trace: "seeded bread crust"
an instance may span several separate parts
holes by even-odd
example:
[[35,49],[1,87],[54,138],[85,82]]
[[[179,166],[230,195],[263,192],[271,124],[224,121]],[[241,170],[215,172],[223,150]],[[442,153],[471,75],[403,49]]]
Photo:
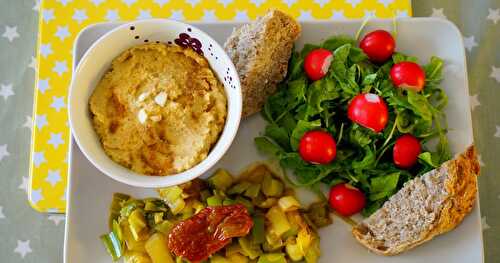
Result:
[[276,92],[278,83],[284,79],[287,73],[288,61],[290,57],[295,40],[299,37],[301,29],[299,24],[293,18],[278,10],[272,10],[252,23],[244,25],[234,30],[225,43],[225,49],[235,65],[240,78],[243,96],[243,105],[242,116],[246,117],[261,110],[268,96]]
[[[477,190],[477,178],[480,169],[474,146],[469,146],[466,151],[454,159],[444,163],[439,171],[446,171],[447,175],[444,184],[447,193],[443,202],[440,206],[441,210],[433,223],[426,229],[419,234],[419,239],[413,242],[405,242],[389,247],[387,247],[384,239],[375,239],[370,226],[365,223],[370,217],[359,224],[352,229],[352,233],[359,242],[372,251],[378,254],[388,256],[395,255],[409,250],[425,242],[430,240],[436,236],[447,232],[454,229],[472,209],[476,198]],[[388,202],[394,201],[390,199]]]

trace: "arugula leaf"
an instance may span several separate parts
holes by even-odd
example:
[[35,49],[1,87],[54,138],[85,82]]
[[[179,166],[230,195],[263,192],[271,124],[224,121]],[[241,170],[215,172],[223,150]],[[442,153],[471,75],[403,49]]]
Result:
[[286,151],[289,151],[290,149],[289,139],[289,135],[286,129],[275,124],[270,124],[266,126],[266,127],[264,135],[269,138],[273,140],[282,148]]
[[346,44],[349,44],[353,46],[356,44],[356,41],[349,36],[344,35],[340,35],[338,36],[334,36],[324,41],[321,45],[321,47],[333,51],[337,50],[340,47]]
[[304,133],[310,130],[316,129],[320,127],[321,127],[321,121],[317,120],[309,122],[304,120],[299,120],[296,126],[291,135],[290,142],[290,144],[292,148],[293,151],[297,150],[299,142]]
[[271,142],[268,138],[262,137],[255,137],[254,141],[258,150],[262,152],[270,155],[275,157],[279,157],[279,155],[284,151],[279,146]]
[[406,61],[417,63],[418,61],[418,59],[416,57],[403,55],[404,54],[398,53],[396,52],[392,57],[393,63],[395,64]]

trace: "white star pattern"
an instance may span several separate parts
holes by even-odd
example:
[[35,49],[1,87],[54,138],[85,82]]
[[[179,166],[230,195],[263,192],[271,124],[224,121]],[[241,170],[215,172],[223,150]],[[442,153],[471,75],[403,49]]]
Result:
[[250,0],[250,2],[254,4],[254,5],[258,7],[264,3],[266,1],[264,0]]
[[169,18],[173,20],[184,20],[184,18],[183,11],[181,10],[172,10],[172,13]]
[[39,79],[38,82],[38,90],[43,94],[49,89],[50,89],[49,83],[49,79],[48,78],[46,79]]
[[50,137],[47,143],[51,145],[56,149],[61,145],[64,144],[64,140],[62,138],[62,134],[60,133],[50,133]]
[[489,14],[488,13],[487,19],[492,21],[495,25],[500,19],[500,9],[493,9],[489,8],[488,10]]
[[197,5],[200,1],[201,0],[186,0],[186,2],[187,2],[193,7]]
[[7,149],[8,145],[6,144],[2,145],[0,145],[0,161],[1,161],[6,157],[10,155],[10,154]]
[[19,37],[20,36],[17,31],[17,26],[9,27],[10,26],[5,26],[5,31],[2,36],[3,37],[7,39],[8,39],[9,42],[12,42],[14,39]]
[[471,52],[474,47],[478,46],[478,44],[475,40],[475,38],[472,34],[471,36],[467,37],[464,36],[463,40],[465,48],[470,52]]
[[290,7],[298,1],[296,0],[283,0],[284,4],[285,2],[289,8]]
[[75,11],[72,17],[72,19],[78,22],[79,24],[88,19],[88,16],[86,14],[86,10],[84,9],[75,9]]
[[168,0],[155,0],[153,1],[161,7],[170,1]]
[[62,4],[64,6],[65,6],[69,3],[73,1],[71,0],[58,0],[58,2]]
[[483,232],[484,231],[490,229],[490,227],[487,223],[486,221],[486,217],[484,215],[481,219],[481,224]]
[[68,71],[68,69],[66,61],[57,61],[56,60],[55,65],[52,70],[58,74],[60,76],[66,72]]
[[314,2],[320,6],[321,7],[322,7],[331,1],[327,0],[314,0]]
[[208,22],[212,22],[217,21],[217,16],[216,18],[215,11],[213,10],[205,10],[203,11],[204,13],[202,19],[202,21]]
[[474,94],[476,95],[469,96],[469,99],[472,112],[476,107],[481,105],[478,98],[478,94]]
[[344,11],[342,10],[333,10],[331,18],[334,20],[342,20],[346,18],[344,14]]
[[4,207],[0,206],[0,219],[4,219],[5,217],[4,213],[3,212],[3,208]]
[[482,161],[482,157],[479,153],[477,156],[478,160],[480,166],[483,167],[485,166],[484,162]]
[[371,19],[375,17],[375,10],[364,10],[364,19]]
[[101,4],[101,3],[105,1],[106,0],[91,0],[93,4],[97,6]]
[[112,21],[111,22],[120,20],[120,17],[117,10],[115,9],[113,10],[108,10],[105,17],[108,21]]
[[300,10],[300,13],[297,19],[301,21],[308,21],[313,20],[313,19],[312,15],[311,10]]
[[[63,215],[49,215],[48,218],[48,220],[52,221],[56,226],[58,226],[60,222],[64,221],[65,220],[65,216]],[[54,209],[57,211],[58,211],[58,209]]]
[[57,26],[57,30],[55,34],[55,36],[59,38],[62,41],[66,38],[70,36],[70,32],[69,31],[68,26]]
[[234,20],[240,22],[246,22],[250,20],[247,14],[247,11],[245,10],[241,11],[237,10],[235,15]]
[[37,190],[32,189],[31,194],[31,202],[36,205],[39,201],[43,199],[43,197],[40,189],[35,189]]
[[41,130],[44,126],[48,125],[47,117],[44,113],[44,115],[36,115],[35,121],[36,125],[36,127],[39,129],[37,130]]
[[28,193],[28,184],[29,182],[28,177],[24,176],[22,176],[22,181],[21,183],[18,187],[18,189],[23,190],[27,193]]
[[45,23],[47,23],[54,19],[55,18],[54,14],[54,10],[52,9],[44,9],[42,12],[42,16]]
[[31,130],[32,130],[33,126],[33,121],[31,116],[27,115],[25,117],[25,122],[23,123],[23,127],[28,128]]
[[383,5],[387,8],[388,6],[394,2],[394,0],[378,0],[379,3]]
[[40,0],[35,0],[35,3],[32,9],[33,10],[36,12],[38,12],[40,8]]
[[354,8],[363,0],[346,0],[345,2],[352,5],[353,9]]
[[1,84],[0,87],[0,97],[1,95],[4,99],[4,101],[6,101],[8,97],[9,97],[15,94],[12,88],[12,84],[10,83],[8,84]]
[[437,8],[432,8],[432,12],[431,17],[433,17],[447,19],[447,18],[444,13],[443,8],[435,9]]
[[136,2],[138,0],[121,0],[128,6],[130,6]]
[[224,7],[228,7],[226,6],[234,1],[232,0],[218,0],[218,2],[222,4]]
[[491,69],[490,77],[495,79],[499,84],[500,82],[500,68],[494,67],[496,66],[491,66],[492,71]]
[[405,18],[409,17],[407,10],[396,10],[396,17],[399,18]]
[[60,108],[65,108],[66,106],[65,102],[64,101],[64,96],[59,97],[55,96],[53,96],[53,100],[51,105],[49,106],[54,109],[58,112],[62,109]]
[[495,131],[494,137],[500,138],[500,126],[498,125],[496,125],[495,127],[496,129],[496,133]]
[[36,167],[38,168],[41,164],[46,162],[46,160],[43,152],[34,152],[33,155],[33,162],[35,166]]
[[45,180],[45,181],[49,182],[52,186],[54,186],[59,182],[61,181],[60,171],[58,170],[48,170],[48,174]]
[[49,55],[53,53],[51,46],[51,43],[45,44],[42,43],[40,47],[40,54],[45,58]]
[[150,14],[150,10],[141,10],[140,9],[139,14],[137,17],[138,21],[140,19],[148,19],[152,17],[151,12]]
[[29,64],[28,67],[31,68],[36,71],[37,63],[36,58],[33,56],[32,56]]
[[24,240],[26,241],[18,240],[17,241],[17,246],[14,250],[15,253],[18,253],[24,260],[24,257],[28,254],[32,252],[32,250],[30,247],[30,240]]

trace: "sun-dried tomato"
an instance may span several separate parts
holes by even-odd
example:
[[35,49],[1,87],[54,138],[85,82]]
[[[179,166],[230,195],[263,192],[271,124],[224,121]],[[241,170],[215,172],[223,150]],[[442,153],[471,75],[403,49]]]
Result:
[[169,235],[168,245],[171,252],[192,262],[198,262],[206,259],[211,255],[230,243],[232,238],[244,236],[248,234],[253,225],[253,222],[245,206],[239,204],[234,205],[209,207],[202,210],[197,214],[190,218],[179,222],[172,230]]

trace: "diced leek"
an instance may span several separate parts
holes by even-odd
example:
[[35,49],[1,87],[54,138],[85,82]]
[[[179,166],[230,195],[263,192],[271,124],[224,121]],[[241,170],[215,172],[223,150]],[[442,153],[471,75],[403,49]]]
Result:
[[118,222],[119,221],[113,220],[112,227],[112,231],[121,243],[123,240],[123,233],[121,228]]
[[222,205],[231,205],[236,203],[236,201],[232,199],[228,198],[225,198],[222,203]]
[[191,201],[187,202],[185,200],[185,205],[183,209],[179,212],[181,215],[181,219],[183,220],[189,218],[193,215],[194,211],[193,210],[192,203]]
[[155,226],[155,230],[164,234],[167,235],[169,234],[174,225],[173,223],[167,220],[164,220],[159,224]]
[[232,187],[228,189],[227,193],[230,195],[237,194],[241,194],[247,190],[251,185],[251,183],[247,181],[242,181],[238,183],[232,186]]
[[138,200],[130,199],[123,204],[123,206],[120,211],[120,216],[123,218],[127,218],[135,209],[144,207],[144,202],[140,200]]
[[319,239],[320,238],[316,237],[310,247],[307,251],[305,255],[305,259],[306,263],[316,263],[318,260],[321,254],[320,247]]
[[184,263],[183,259],[180,257],[176,257],[176,261],[174,262],[179,263]]
[[109,233],[100,237],[106,249],[111,256],[113,260],[114,261],[118,261],[121,257],[123,252],[121,243],[117,236],[113,233],[115,232],[111,232]]
[[226,257],[228,257],[233,254],[244,254],[244,253],[239,243],[232,243],[232,244],[226,247],[225,249],[225,253]]
[[296,241],[303,255],[306,255],[306,253],[309,248],[310,247],[313,240],[313,235],[308,227],[304,228],[301,228],[298,233],[297,236]]
[[163,219],[164,213],[162,212],[158,212],[154,213],[154,221],[155,225],[159,224],[160,223],[165,219]]
[[167,208],[165,204],[162,200],[154,198],[147,200],[145,200],[145,205],[144,210],[147,211],[167,211]]
[[134,238],[131,232],[129,225],[127,221],[123,221],[121,225],[123,232],[123,238],[125,242],[127,249],[130,251],[145,252],[144,246],[145,240],[137,241]]
[[221,169],[219,169],[215,172],[216,173],[209,178],[208,177],[208,181],[211,186],[219,190],[225,191],[227,189],[232,185],[234,180],[227,170]]
[[145,249],[151,259],[153,263],[175,263],[168,249],[168,242],[166,237],[161,233],[157,232],[150,237],[145,244]]
[[285,249],[287,254],[293,261],[297,261],[302,260],[303,256],[304,256],[302,252],[295,239],[296,238],[288,238],[286,242]]
[[127,263],[152,263],[151,260],[147,254],[143,252],[131,251],[127,251],[124,255],[124,262]]
[[254,211],[254,207],[252,203],[252,202],[245,198],[238,195],[235,201],[236,203],[243,204],[247,209],[250,214],[252,214]]
[[147,231],[147,224],[144,215],[143,211],[139,209],[137,209],[132,212],[128,218],[128,221],[131,232],[133,236],[136,241],[140,240],[144,240],[141,238],[143,237],[142,232]]
[[110,214],[108,224],[109,222],[109,227],[111,230],[113,221],[118,219],[120,215],[120,211],[122,208],[123,203],[130,199],[130,196],[125,194],[119,193],[114,193],[112,199],[112,201],[110,207]]
[[263,193],[267,196],[274,196],[272,197],[280,196],[282,193],[284,188],[283,183],[279,180],[275,179],[271,176],[267,176],[263,178],[262,189]]
[[259,184],[251,184],[246,190],[244,193],[244,195],[250,198],[256,198],[259,194],[261,187],[261,185]]
[[301,227],[306,227],[305,222],[298,211],[291,211],[286,213],[287,218],[291,226],[291,227],[288,231],[284,233],[282,237],[285,239],[292,236],[297,236],[298,232]]
[[232,262],[227,259],[219,255],[215,254],[210,257],[210,263],[230,263]]
[[229,256],[227,256],[227,258],[229,261],[229,262],[246,263],[249,261],[247,257],[239,253],[237,253]]
[[277,204],[278,200],[278,199],[273,197],[269,197],[262,202],[256,205],[259,207],[262,208],[269,208]]
[[332,220],[328,204],[325,202],[317,202],[310,205],[306,214],[306,216],[313,224],[316,228],[320,228],[331,224]]
[[205,208],[204,204],[197,200],[193,200],[191,204],[193,209],[195,210],[194,212],[195,214],[199,212],[200,211]]
[[220,196],[214,195],[215,196],[208,197],[206,201],[208,206],[218,206],[222,205],[222,200]]
[[256,262],[259,263],[287,263],[285,256],[283,253],[271,253],[269,254],[264,254],[260,256],[258,261]]
[[273,232],[270,231],[266,232],[265,240],[266,238],[265,245],[268,248],[265,250],[270,251],[274,251],[281,248],[284,244],[282,239],[277,235]]
[[292,196],[283,196],[278,200],[278,204],[282,211],[286,212],[296,210],[300,208],[300,204],[297,200],[297,199]]
[[240,237],[239,239],[238,237],[238,242],[243,252],[243,254],[253,260],[254,259],[256,259],[262,252],[259,245],[255,244],[251,244],[253,243],[247,238],[249,237]]
[[254,183],[262,183],[264,178],[267,177],[271,177],[272,175],[267,166],[263,164],[260,164],[245,172],[246,173],[241,176],[244,178],[248,181]]
[[253,226],[251,231],[252,235],[252,242],[255,244],[260,244],[264,242],[265,240],[265,219],[262,215],[258,215],[253,217]]
[[185,203],[182,197],[183,190],[178,186],[170,186],[172,187],[163,188],[158,190],[160,195],[162,198],[167,204],[174,215],[179,213],[185,207]]
[[289,222],[285,213],[277,206],[272,206],[268,211],[266,215],[267,219],[270,221],[272,230],[277,236],[281,236],[284,233],[291,229],[291,226]]

